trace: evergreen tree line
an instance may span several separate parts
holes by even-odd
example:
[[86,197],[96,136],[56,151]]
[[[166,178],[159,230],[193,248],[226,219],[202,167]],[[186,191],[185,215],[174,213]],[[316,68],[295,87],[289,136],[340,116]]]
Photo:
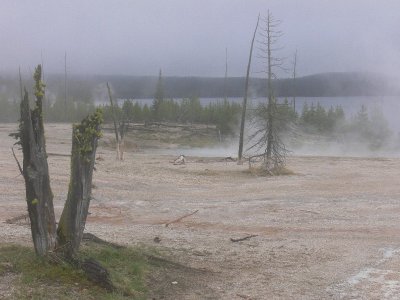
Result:
[[[294,111],[292,106],[286,100],[277,106],[277,116],[278,128],[283,131],[287,130],[290,126],[294,126],[303,132],[322,135],[345,141],[365,143],[371,148],[377,149],[383,146],[392,135],[387,121],[379,108],[368,109],[364,104],[354,116],[346,117],[344,110],[341,106],[331,107],[327,109],[318,103],[312,104],[305,103],[300,114]],[[202,106],[198,98],[191,98],[178,101],[170,99],[154,102],[152,106],[146,105],[142,106],[129,100],[124,101],[122,107],[116,107],[116,113],[122,121],[138,123],[155,122],[194,123],[216,125],[222,135],[230,135],[234,134],[239,122],[239,116],[241,109],[241,104],[233,103],[226,100]],[[44,118],[49,122],[77,122],[96,109],[93,104],[76,101],[66,101],[59,99],[52,104],[44,103]],[[19,101],[11,101],[0,97],[0,122],[16,122],[19,117]],[[110,106],[104,105],[104,118],[106,122],[112,122],[112,115]],[[263,113],[263,109],[259,108],[252,114]]]
[[[66,102],[63,100],[58,100],[51,104],[45,101],[43,107],[43,111],[44,117],[47,122],[77,122],[82,120],[86,116],[91,113],[95,111],[95,105],[89,102],[73,101],[70,100]],[[19,101],[9,101],[3,98],[0,98],[0,122],[17,122],[19,118]]]
[[310,105],[306,102],[303,107],[301,114],[296,113],[286,100],[284,104],[278,105],[277,119],[281,130],[285,130],[293,123],[300,131],[311,134],[316,134],[333,138],[346,144],[357,143],[363,144],[367,146],[371,149],[378,149],[386,145],[393,134],[389,128],[389,125],[381,109],[377,107],[371,107],[369,111],[366,106],[362,105],[357,113],[347,118],[344,111],[341,106],[331,107],[327,109],[320,105],[319,103]]
[[[146,104],[142,106],[126,99],[121,107],[116,107],[116,113],[118,118],[127,122],[139,123],[148,122],[163,122],[209,124],[216,125],[222,134],[227,135],[233,134],[238,122],[239,113],[241,112],[241,105],[224,100],[216,103],[211,103],[206,106],[202,106],[198,98],[192,98],[179,101],[170,99],[159,101],[154,101],[152,107]],[[108,104],[103,107],[105,122],[112,122],[112,110]]]

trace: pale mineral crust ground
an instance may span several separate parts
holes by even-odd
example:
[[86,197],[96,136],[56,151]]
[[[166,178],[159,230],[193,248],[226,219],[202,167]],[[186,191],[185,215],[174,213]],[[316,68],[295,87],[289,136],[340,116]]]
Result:
[[[172,293],[165,293],[165,299],[400,299],[400,158],[369,158],[308,156],[288,158],[288,167],[296,174],[288,176],[257,177],[247,172],[248,166],[213,158],[187,157],[186,165],[176,166],[170,162],[179,155],[164,155],[148,150],[126,152],[124,162],[115,161],[115,152],[100,146],[98,151],[92,202],[86,230],[106,240],[126,245],[142,245],[155,247],[168,258],[188,267],[189,279],[171,285]],[[0,243],[19,243],[31,245],[30,230],[24,221],[7,224],[6,220],[26,213],[23,179],[20,175],[10,149],[14,140],[7,135],[16,129],[16,124],[1,124],[0,129]],[[59,155],[70,153],[71,127],[65,124],[47,124],[46,129],[47,146],[51,179],[57,216],[59,216],[66,197],[69,175],[69,156]],[[9,294],[8,287],[12,288],[12,279],[3,276],[0,280],[0,296]],[[166,223],[197,210],[198,212],[166,227]],[[229,238],[240,238],[248,235],[257,235],[249,239],[234,243]],[[104,138],[109,139],[113,136],[107,133]],[[159,243],[154,242],[155,237],[159,238]]]

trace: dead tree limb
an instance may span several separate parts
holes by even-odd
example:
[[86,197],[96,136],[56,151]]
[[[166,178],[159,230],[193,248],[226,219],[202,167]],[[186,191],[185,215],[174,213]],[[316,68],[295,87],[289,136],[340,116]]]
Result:
[[238,242],[250,239],[250,238],[257,237],[257,235],[250,235],[246,236],[242,238],[234,239],[235,238],[230,238],[231,242]]
[[71,154],[56,153],[47,153],[48,156],[54,156],[67,157],[71,157]]
[[16,162],[18,167],[21,174],[21,175],[25,175],[23,173],[23,170],[15,154],[14,149],[15,148],[11,147],[12,153],[14,158]]
[[253,299],[249,296],[240,294],[236,294],[237,296],[243,299],[247,300],[251,300]]
[[196,210],[193,212],[180,217],[179,218],[169,222],[165,224],[165,227],[167,227],[172,224],[175,223],[179,222],[183,219],[193,215],[197,213],[200,210]]

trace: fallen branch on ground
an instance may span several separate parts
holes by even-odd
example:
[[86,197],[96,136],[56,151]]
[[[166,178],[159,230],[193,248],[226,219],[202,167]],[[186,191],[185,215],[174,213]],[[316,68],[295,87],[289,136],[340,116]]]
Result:
[[22,214],[24,215],[20,215],[9,219],[6,219],[5,223],[10,224],[14,224],[19,221],[23,220],[25,221],[29,220],[29,215],[27,214]]
[[230,162],[228,161],[234,162],[238,161],[236,159],[231,157],[231,156],[228,157],[226,157],[220,160],[220,161],[225,162]]
[[250,238],[257,237],[257,235],[250,235],[246,236],[242,238],[234,239],[235,238],[230,238],[231,242],[238,242],[250,239]]
[[300,211],[305,212],[311,213],[314,214],[320,214],[320,212],[308,210],[300,209]]
[[249,296],[248,296],[240,294],[236,294],[237,296],[243,299],[249,300],[253,299]]
[[51,153],[51,152],[49,153],[48,151],[47,156],[54,156],[67,157],[71,157],[71,154],[57,153]]
[[185,215],[179,218],[169,222],[165,224],[165,227],[167,227],[171,224],[176,223],[187,217],[191,216],[198,212],[200,210],[197,210],[193,212]]

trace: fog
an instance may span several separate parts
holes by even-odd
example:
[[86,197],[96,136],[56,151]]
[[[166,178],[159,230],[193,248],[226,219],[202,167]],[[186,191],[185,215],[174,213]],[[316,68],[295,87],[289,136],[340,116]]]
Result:
[[[336,1],[312,0],[303,1],[289,0],[201,0],[171,0],[167,1],[147,0],[126,1],[120,0],[107,1],[47,0],[29,1],[1,0],[0,5],[0,33],[1,55],[0,72],[16,73],[19,65],[24,72],[31,72],[37,63],[44,62],[46,72],[64,73],[64,54],[67,53],[68,72],[80,74],[94,74],[156,75],[161,67],[165,75],[190,76],[223,76],[225,68],[225,48],[228,49],[228,76],[244,76],[250,39],[258,14],[266,15],[268,8],[276,18],[282,20],[281,29],[285,35],[280,39],[282,57],[291,57],[297,48],[298,54],[298,75],[337,71],[369,71],[395,75],[400,67],[400,34],[399,1],[340,0]],[[259,76],[260,67],[256,60],[252,76]],[[279,74],[283,77],[289,74]]]

